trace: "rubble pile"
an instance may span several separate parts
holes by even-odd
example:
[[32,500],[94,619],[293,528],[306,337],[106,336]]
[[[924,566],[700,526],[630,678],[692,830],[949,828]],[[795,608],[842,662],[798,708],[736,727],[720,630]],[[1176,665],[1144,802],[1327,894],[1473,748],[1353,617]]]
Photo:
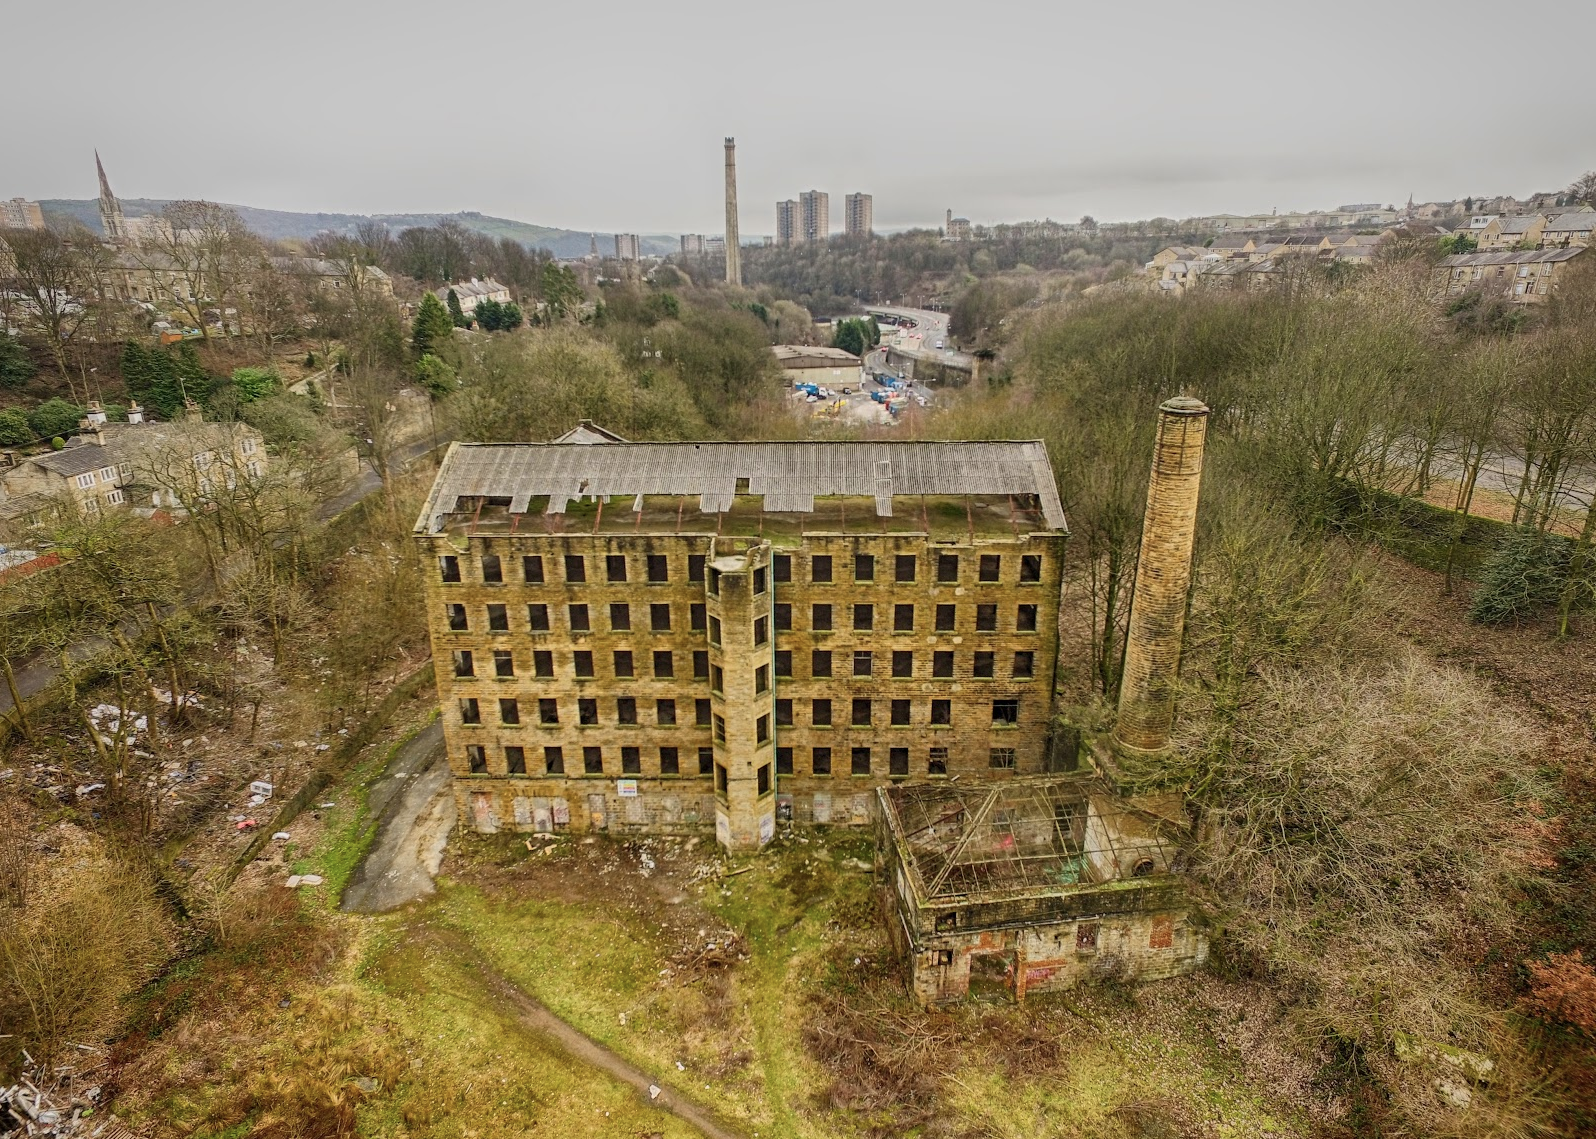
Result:
[[91,1070],[65,1065],[52,1067],[34,1064],[24,1051],[28,1064],[15,1084],[0,1088],[0,1139],[130,1139],[132,1133],[113,1117],[100,1112],[101,1087]]

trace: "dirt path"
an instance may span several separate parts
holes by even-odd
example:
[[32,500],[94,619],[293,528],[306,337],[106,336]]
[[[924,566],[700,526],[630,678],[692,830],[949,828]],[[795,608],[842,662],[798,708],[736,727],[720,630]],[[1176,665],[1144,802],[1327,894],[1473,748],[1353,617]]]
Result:
[[378,829],[371,848],[356,868],[341,898],[341,909],[347,912],[381,912],[430,895],[456,813],[440,723],[436,720],[397,750],[387,769],[368,791],[368,810]]
[[480,977],[484,991],[512,1013],[524,1028],[551,1040],[572,1057],[637,1090],[650,1105],[671,1112],[710,1139],[745,1139],[744,1135],[720,1122],[710,1110],[667,1089],[617,1054],[570,1026],[494,968],[484,956],[460,935],[428,926],[411,926],[411,935],[426,939]]

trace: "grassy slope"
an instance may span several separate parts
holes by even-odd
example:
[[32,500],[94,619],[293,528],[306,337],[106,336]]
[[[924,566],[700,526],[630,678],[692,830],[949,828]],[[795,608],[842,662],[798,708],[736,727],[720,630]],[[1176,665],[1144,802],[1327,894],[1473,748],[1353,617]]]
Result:
[[[857,959],[866,973],[883,968],[884,945],[873,923],[868,873],[847,869],[842,860],[862,853],[857,836],[837,836],[835,849],[795,842],[754,862],[750,871],[699,887],[698,903],[746,937],[749,961],[736,967],[729,983],[734,1009],[705,1019],[706,1001],[693,987],[661,978],[672,967],[671,940],[650,918],[634,919],[601,896],[587,902],[512,897],[505,889],[484,890],[457,884],[445,889],[432,917],[464,932],[512,979],[582,1031],[761,1136],[821,1139],[859,1134],[878,1119],[868,1112],[832,1110],[826,1091],[832,1075],[808,1053],[803,1031],[818,995]],[[1167,999],[1140,1008],[1135,997],[1111,996],[1105,1009],[1089,995],[1074,1001],[1036,1000],[1023,1011],[969,1006],[950,1015],[954,1034],[963,1044],[942,1057],[947,1066],[936,1108],[943,1126],[998,1136],[1047,1137],[1134,1127],[1137,1110],[1201,1122],[1218,1135],[1303,1134],[1308,1127],[1291,1109],[1272,1105],[1270,1092],[1216,1041],[1208,1013],[1172,990]],[[1051,1071],[1017,1074],[980,1045],[982,1038],[1030,1023],[1064,1041],[1064,1062]],[[890,1013],[910,1021],[921,1016],[889,981],[898,998]]]

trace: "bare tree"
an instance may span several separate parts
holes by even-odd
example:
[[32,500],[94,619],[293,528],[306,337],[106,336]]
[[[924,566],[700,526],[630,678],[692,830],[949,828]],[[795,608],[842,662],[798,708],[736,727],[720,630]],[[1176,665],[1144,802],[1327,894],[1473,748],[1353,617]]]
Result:
[[173,301],[207,341],[212,337],[206,311],[214,307],[225,336],[228,308],[236,303],[261,253],[260,241],[246,229],[237,212],[207,201],[174,201],[163,208],[160,223],[148,227],[132,256],[151,278],[167,285]]
[[76,400],[79,392],[73,384],[68,354],[80,330],[101,298],[108,255],[99,242],[81,228],[64,234],[51,229],[0,230],[0,237],[9,251],[15,290],[22,295],[18,306],[25,325],[44,341],[54,364]]

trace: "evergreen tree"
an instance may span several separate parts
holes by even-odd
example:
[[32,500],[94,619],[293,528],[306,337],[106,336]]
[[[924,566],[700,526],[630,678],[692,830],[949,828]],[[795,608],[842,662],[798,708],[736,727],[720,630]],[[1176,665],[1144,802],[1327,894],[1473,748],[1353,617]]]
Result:
[[448,311],[434,293],[428,291],[422,298],[412,328],[412,347],[419,358],[434,353],[439,345],[452,337],[454,323]]
[[1519,527],[1508,533],[1479,571],[1479,582],[1468,612],[1469,620],[1482,624],[1514,623],[1539,616],[1557,603],[1568,580],[1572,544],[1566,540],[1545,534],[1531,527]]
[[28,421],[36,436],[62,436],[71,434],[78,429],[80,420],[86,415],[86,409],[57,397],[45,401],[28,414]]
[[456,389],[458,384],[454,370],[447,362],[434,355],[425,354],[420,357],[415,366],[415,374],[418,381],[429,393],[433,399],[440,399]]
[[21,388],[35,372],[35,367],[28,353],[16,339],[0,328],[0,387],[9,388]]
[[455,327],[469,328],[471,323],[464,314],[456,290],[452,287],[447,292],[447,304],[449,313]]
[[30,443],[36,437],[26,414],[19,408],[0,409],[0,445],[15,446]]

